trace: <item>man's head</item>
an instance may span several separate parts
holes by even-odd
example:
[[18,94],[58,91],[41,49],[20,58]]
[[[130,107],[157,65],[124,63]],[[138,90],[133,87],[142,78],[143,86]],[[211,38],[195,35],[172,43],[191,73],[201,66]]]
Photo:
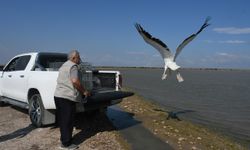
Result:
[[81,60],[79,52],[77,50],[73,50],[69,52],[68,56],[68,60],[69,60],[77,64],[80,64]]

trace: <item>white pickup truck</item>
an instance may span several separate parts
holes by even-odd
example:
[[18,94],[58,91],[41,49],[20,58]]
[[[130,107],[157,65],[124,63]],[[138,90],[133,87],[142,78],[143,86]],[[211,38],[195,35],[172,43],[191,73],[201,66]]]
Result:
[[[55,115],[54,93],[56,86],[56,82],[58,74],[58,70],[63,63],[67,60],[67,54],[61,53],[49,53],[41,52],[39,53],[27,53],[15,56],[4,66],[3,71],[0,71],[0,103],[7,103],[21,107],[29,110],[29,114],[32,124],[38,127],[45,125],[50,124],[55,122]],[[83,76],[83,83],[88,89],[92,91],[92,95],[86,99],[81,103],[77,103],[77,112],[99,110],[122,101],[122,98],[133,95],[133,93],[121,91],[121,75],[119,71],[102,71],[90,69],[91,67],[81,64],[80,69]]]

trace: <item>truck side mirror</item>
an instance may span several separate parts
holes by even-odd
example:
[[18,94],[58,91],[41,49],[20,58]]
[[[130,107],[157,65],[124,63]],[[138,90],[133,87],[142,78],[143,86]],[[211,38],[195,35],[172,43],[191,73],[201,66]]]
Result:
[[0,71],[3,71],[4,65],[0,65]]
[[4,68],[3,70],[4,66],[0,66],[0,70],[1,72],[0,76],[2,79],[4,72]]

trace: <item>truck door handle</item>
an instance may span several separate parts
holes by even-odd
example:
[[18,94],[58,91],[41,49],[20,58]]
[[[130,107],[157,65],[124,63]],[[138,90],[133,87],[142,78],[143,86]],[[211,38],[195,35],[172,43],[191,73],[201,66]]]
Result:
[[23,76],[25,75],[20,75],[21,78],[25,77]]
[[12,75],[8,75],[8,77],[12,77]]

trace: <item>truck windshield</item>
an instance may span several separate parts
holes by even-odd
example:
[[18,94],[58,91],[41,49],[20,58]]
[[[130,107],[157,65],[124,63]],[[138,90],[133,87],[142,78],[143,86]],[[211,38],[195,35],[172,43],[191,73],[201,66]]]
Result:
[[52,54],[54,53],[50,54],[45,54],[41,53],[43,54],[39,54],[36,62],[36,66],[34,70],[51,71],[58,71],[58,70],[61,66],[63,63],[67,61],[67,54],[62,54],[58,53]]

